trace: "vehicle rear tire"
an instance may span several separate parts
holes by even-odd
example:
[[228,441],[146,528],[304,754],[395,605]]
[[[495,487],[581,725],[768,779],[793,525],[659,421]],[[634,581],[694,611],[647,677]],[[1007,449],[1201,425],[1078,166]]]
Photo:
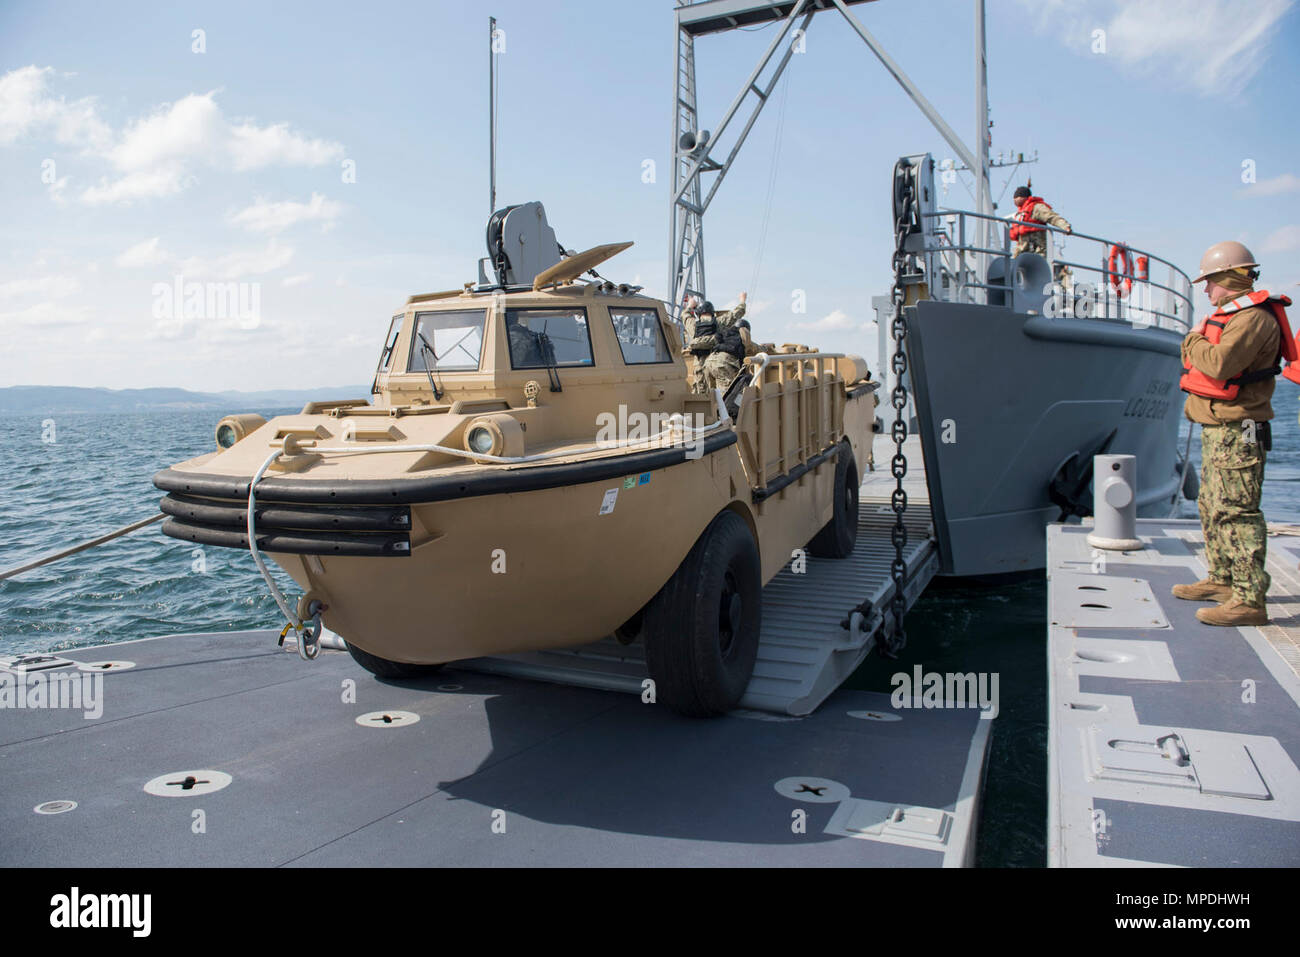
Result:
[[851,447],[846,441],[841,447],[836,464],[834,494],[835,507],[833,517],[808,544],[808,552],[816,557],[844,559],[853,553],[856,543],[859,513],[859,480]]
[[761,568],[757,546],[746,521],[735,512],[723,511],[712,521],[667,583],[647,607],[645,615],[646,662],[655,686],[656,700],[683,715],[701,717],[726,713],[738,704],[750,680],[756,660],[761,626]]
[[348,650],[355,661],[377,677],[392,679],[412,679],[424,677],[435,673],[442,669],[443,664],[416,664],[392,661],[373,655],[358,648],[350,642],[345,642]]

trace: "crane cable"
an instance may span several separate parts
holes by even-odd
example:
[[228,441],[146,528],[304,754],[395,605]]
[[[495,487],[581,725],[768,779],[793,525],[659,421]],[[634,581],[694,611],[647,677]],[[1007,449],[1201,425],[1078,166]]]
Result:
[[769,172],[769,178],[764,203],[764,208],[754,269],[749,289],[750,295],[756,297],[757,282],[761,269],[769,227],[782,143],[790,74],[788,70],[781,82],[782,89],[778,109],[777,123],[774,137],[772,157]]

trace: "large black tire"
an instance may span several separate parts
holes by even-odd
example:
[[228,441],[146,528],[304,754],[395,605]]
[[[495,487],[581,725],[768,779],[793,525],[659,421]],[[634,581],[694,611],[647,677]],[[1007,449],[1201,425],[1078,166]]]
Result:
[[357,648],[350,642],[346,642],[347,649],[355,661],[377,677],[391,679],[412,679],[424,677],[438,672],[444,665],[440,664],[416,664],[393,661],[376,656]]
[[856,545],[859,511],[859,481],[851,446],[844,441],[837,458],[834,491],[834,513],[831,519],[808,544],[808,552],[816,557],[840,559],[851,555]]
[[704,717],[726,713],[738,704],[750,680],[757,656],[761,624],[761,568],[757,546],[745,520],[733,511],[723,511],[713,520],[672,576],[646,609],[644,626],[647,667],[655,685],[656,701],[686,716]]

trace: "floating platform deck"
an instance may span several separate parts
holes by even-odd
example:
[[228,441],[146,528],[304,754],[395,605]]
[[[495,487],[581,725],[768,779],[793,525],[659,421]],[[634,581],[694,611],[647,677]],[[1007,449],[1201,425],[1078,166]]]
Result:
[[1170,587],[1206,577],[1200,524],[1192,520],[1139,520],[1140,551],[1095,553],[1086,542],[1089,526],[1055,525],[1048,529],[1049,625],[1049,865],[1054,866],[1300,866],[1300,535],[1270,534],[1268,552],[1270,625],[1258,628],[1218,628],[1198,622],[1194,612],[1207,604],[1173,598]]
[[[64,664],[40,673],[91,675],[102,682],[102,716],[93,719],[72,708],[0,711],[0,866],[244,866],[567,865],[958,866],[972,864],[981,779],[990,725],[971,710],[912,710],[899,717],[884,694],[839,690],[812,716],[799,719],[743,710],[715,720],[688,720],[632,695],[449,669],[420,682],[382,683],[358,667],[346,652],[326,651],[311,664],[275,646],[274,631],[177,636],[68,652]],[[109,659],[118,663],[106,671],[92,664]]]
[[[421,682],[381,682],[355,664],[346,652],[328,650],[310,664],[276,646],[276,631],[193,634],[88,648],[1,671],[0,680],[56,686],[62,674],[100,683],[98,718],[68,706],[0,709],[0,865],[155,866],[557,865],[962,866],[973,864],[980,792],[991,723],[971,709],[894,711],[886,694],[835,689],[875,643],[879,615],[853,633],[839,624],[864,598],[883,608],[890,596],[888,529],[893,517],[875,474],[864,485],[859,543],[853,558],[840,562],[810,560],[803,575],[788,569],[765,588],[762,660],[742,709],[719,719],[694,721],[642,702],[638,654],[612,642],[529,661],[497,659],[458,663]],[[935,565],[922,484],[909,519],[909,606],[927,583]]]

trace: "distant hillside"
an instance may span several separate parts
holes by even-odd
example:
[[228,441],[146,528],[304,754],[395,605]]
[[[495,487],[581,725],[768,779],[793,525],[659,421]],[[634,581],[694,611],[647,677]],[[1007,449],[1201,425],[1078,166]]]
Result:
[[309,401],[368,397],[369,385],[328,388],[248,392],[226,391],[218,393],[201,393],[178,388],[111,389],[50,386],[14,386],[0,389],[0,411],[16,413],[127,412],[144,411],[192,411],[239,412],[262,408],[280,408],[300,406]]

